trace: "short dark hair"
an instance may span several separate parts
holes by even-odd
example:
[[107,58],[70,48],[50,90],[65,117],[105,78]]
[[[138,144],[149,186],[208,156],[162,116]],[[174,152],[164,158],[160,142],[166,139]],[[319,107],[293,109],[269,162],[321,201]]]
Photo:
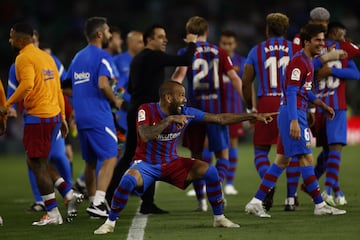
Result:
[[334,30],[335,29],[342,29],[346,30],[347,29],[345,25],[342,23],[338,21],[333,21],[329,23],[327,27],[327,29],[328,33]]
[[107,19],[104,17],[91,17],[86,20],[84,30],[85,35],[88,41],[96,38],[96,35],[100,27],[101,29],[106,23],[107,25]]
[[143,36],[144,45],[148,44],[147,43],[147,39],[149,38],[153,38],[155,33],[155,29],[159,28],[161,29],[165,29],[164,26],[163,26],[159,24],[153,24],[144,31]]
[[220,37],[224,36],[227,37],[233,37],[236,41],[237,39],[237,35],[234,31],[230,30],[223,30],[221,33]]
[[110,31],[109,29],[110,33],[119,33],[121,36],[121,29],[119,27],[111,25],[110,27]]
[[15,23],[17,24],[13,25],[12,29],[18,33],[24,34],[32,37],[34,33],[34,29],[33,28],[30,24],[26,23]]
[[316,24],[308,23],[310,24],[306,24],[301,30],[300,35],[302,47],[304,47],[305,40],[306,41],[310,41],[313,37],[322,32],[325,34],[327,29],[326,28],[324,25],[320,24]]

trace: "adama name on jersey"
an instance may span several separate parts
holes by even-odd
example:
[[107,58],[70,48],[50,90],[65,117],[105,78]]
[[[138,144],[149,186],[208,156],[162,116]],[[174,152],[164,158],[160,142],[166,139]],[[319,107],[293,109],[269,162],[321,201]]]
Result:
[[286,46],[282,45],[270,45],[269,47],[265,47],[265,53],[267,53],[271,51],[281,51],[288,52],[289,50],[290,49]]

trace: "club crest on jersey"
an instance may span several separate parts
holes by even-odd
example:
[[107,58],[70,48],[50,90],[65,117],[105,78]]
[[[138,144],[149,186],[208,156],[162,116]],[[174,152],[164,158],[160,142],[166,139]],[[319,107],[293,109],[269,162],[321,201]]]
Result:
[[292,71],[291,76],[291,80],[299,81],[300,79],[301,72],[299,68],[294,68]]
[[138,122],[144,121],[146,119],[145,114],[145,110],[141,109],[140,111],[139,109],[138,116]]

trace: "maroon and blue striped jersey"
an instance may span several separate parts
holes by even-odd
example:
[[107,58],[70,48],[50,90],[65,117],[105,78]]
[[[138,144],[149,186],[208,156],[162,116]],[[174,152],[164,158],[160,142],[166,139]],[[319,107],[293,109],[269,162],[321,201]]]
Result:
[[[347,52],[348,58],[351,58],[360,56],[360,47],[357,45],[349,41],[341,41],[337,43],[340,45],[340,49],[341,49]],[[301,41],[300,34],[296,34],[293,40],[294,47],[295,45],[296,47],[296,49],[301,49]],[[325,44],[327,45],[323,48],[330,47],[332,46],[327,44]],[[293,51],[296,52],[298,51]]]
[[[296,103],[297,109],[301,110],[306,111],[308,107],[309,98],[309,94],[312,90],[312,84],[314,72],[314,68],[312,59],[308,58],[303,50],[295,54],[289,63],[286,69],[286,80],[284,84],[284,93],[291,85],[299,88],[296,94]],[[284,94],[283,99],[283,104],[287,104],[286,94]]]
[[[345,79],[342,79],[333,75],[331,75],[319,81],[315,81],[315,95],[319,98],[332,108],[336,110],[347,110],[346,103],[346,95],[345,97],[346,90],[346,86]],[[347,68],[349,59],[347,57],[346,59],[327,62],[326,64],[330,67],[334,67],[340,69]],[[334,41],[326,40],[326,46],[333,46],[337,49],[341,49],[341,43]]]
[[[233,86],[229,78],[226,74],[223,75],[224,85],[224,89],[226,101],[226,111],[224,112],[235,113],[242,113],[243,111],[243,105],[241,97],[237,91]],[[240,78],[242,76],[246,59],[246,58],[235,53],[230,57],[233,65],[234,69]]]
[[294,53],[293,47],[293,43],[281,37],[276,38],[270,38],[260,43],[252,48],[249,53],[247,58],[246,63],[253,66],[256,74],[256,78],[258,83],[257,92],[257,97],[266,96],[282,96],[282,91],[281,86],[285,81],[285,69],[288,64]]
[[202,121],[206,113],[195,108],[187,107],[182,107],[181,114],[194,116],[194,118],[189,118],[187,124],[182,128],[178,128],[176,124],[174,123],[169,124],[156,138],[148,141],[149,142],[144,142],[139,135],[138,128],[141,125],[145,125],[152,126],[158,123],[164,119],[168,116],[160,109],[159,103],[147,103],[141,105],[138,110],[137,127],[137,145],[135,153],[133,160],[141,160],[153,164],[159,164],[168,163],[179,158],[176,147],[179,139],[181,135],[185,129],[191,121]]
[[[219,47],[208,42],[196,42],[196,49],[191,66],[188,67],[187,74],[187,79],[188,105],[202,110],[206,112],[217,113],[226,112],[226,104],[224,88],[223,74],[225,74],[234,68],[229,57],[225,51]],[[182,49],[178,54],[182,54],[184,50]]]

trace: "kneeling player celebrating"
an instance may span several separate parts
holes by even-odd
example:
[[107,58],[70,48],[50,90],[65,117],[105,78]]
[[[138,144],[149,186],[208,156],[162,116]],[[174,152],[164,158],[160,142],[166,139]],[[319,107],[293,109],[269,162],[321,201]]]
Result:
[[160,103],[150,103],[141,105],[138,111],[137,129],[138,133],[138,143],[132,165],[122,178],[113,196],[109,216],[104,224],[94,231],[95,234],[104,234],[115,231],[114,230],[116,220],[120,213],[125,207],[130,193],[134,192],[140,195],[155,181],[159,180],[167,182],[184,190],[192,181],[202,179],[206,180],[208,199],[212,207],[214,218],[213,227],[226,227],[231,228],[240,226],[227,219],[223,214],[223,196],[219,177],[216,168],[203,161],[191,158],[185,158],[177,155],[176,146],[180,136],[190,121],[200,121],[225,125],[250,120],[255,120],[267,123],[273,120],[272,116],[278,113],[260,114],[234,114],[230,113],[216,114],[206,113],[197,109],[183,106],[186,102],[185,89],[180,83],[173,81],[166,81],[160,88],[159,92],[160,98]]

